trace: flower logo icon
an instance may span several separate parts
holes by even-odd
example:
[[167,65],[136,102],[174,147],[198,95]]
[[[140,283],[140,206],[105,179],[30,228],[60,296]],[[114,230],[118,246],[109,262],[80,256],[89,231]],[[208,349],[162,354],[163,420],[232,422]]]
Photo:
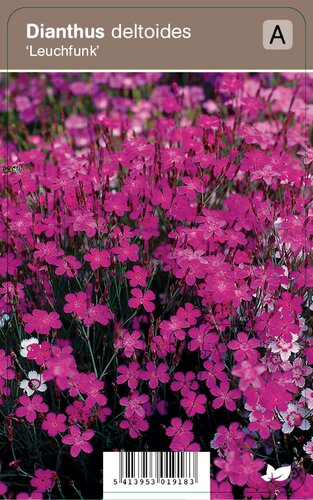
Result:
[[267,465],[266,475],[263,475],[262,478],[264,481],[269,482],[273,480],[281,482],[287,479],[290,475],[291,471],[291,467],[290,465],[281,467],[276,469],[274,469],[271,465]]

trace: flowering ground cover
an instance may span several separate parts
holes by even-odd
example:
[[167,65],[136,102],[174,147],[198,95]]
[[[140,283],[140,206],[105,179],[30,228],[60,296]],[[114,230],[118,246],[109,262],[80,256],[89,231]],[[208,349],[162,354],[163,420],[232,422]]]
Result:
[[[8,498],[102,498],[102,451],[135,450],[211,451],[212,499],[306,499],[313,498],[312,379],[313,352],[312,329],[312,162],[313,75],[293,74],[117,74],[11,74],[7,83],[2,79],[0,94],[1,117],[0,285],[0,494]],[[276,469],[291,464],[291,475],[283,481],[262,478],[268,465]]]

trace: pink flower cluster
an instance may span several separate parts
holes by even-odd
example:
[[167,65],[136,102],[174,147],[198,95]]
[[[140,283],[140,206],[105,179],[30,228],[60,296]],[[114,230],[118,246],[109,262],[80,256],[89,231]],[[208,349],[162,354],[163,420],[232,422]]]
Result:
[[[126,448],[134,450],[211,451],[212,498],[313,498],[311,426],[313,406],[312,375],[313,353],[312,330],[313,241],[312,192],[313,147],[309,129],[313,118],[313,77],[301,74],[214,74],[182,75],[99,73],[82,75],[53,73],[44,75],[14,74],[9,80],[8,141],[0,140],[1,169],[0,238],[3,243],[0,258],[0,402],[4,455],[0,478],[0,494],[18,498],[90,498],[102,498],[100,456],[103,451]],[[283,483],[262,479],[269,462],[274,468],[292,464],[293,475]],[[0,87],[0,107],[5,107],[6,87]]]

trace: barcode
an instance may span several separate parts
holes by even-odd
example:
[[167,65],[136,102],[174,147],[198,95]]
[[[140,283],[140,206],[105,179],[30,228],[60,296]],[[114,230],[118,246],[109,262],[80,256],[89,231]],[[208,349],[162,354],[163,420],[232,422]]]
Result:
[[193,479],[194,483],[198,484],[198,453],[190,452],[122,452],[119,455],[119,482],[122,483],[124,479],[154,479],[158,485],[162,479]]
[[138,451],[134,452],[126,451],[103,452],[103,499],[108,500],[181,500],[191,498],[195,500],[210,500],[210,452],[174,452]]

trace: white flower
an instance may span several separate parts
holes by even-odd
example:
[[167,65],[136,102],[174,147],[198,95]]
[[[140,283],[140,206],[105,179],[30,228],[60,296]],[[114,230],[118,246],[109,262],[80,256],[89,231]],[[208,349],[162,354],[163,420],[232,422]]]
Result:
[[2,328],[5,324],[5,323],[9,321],[10,318],[8,314],[4,313],[4,311],[2,311],[0,319],[0,328]]
[[279,353],[281,358],[284,362],[288,360],[292,353],[297,353],[300,348],[299,344],[295,341],[297,340],[297,335],[293,334],[292,335],[292,340],[287,342],[283,338],[279,338],[269,344],[269,347],[273,353]]
[[264,481],[269,482],[273,480],[276,481],[282,481],[286,480],[290,476],[291,470],[291,466],[289,465],[281,467],[275,470],[272,466],[268,464],[267,467],[266,475],[263,475],[262,478]]
[[307,407],[311,410],[313,410],[313,390],[309,388],[304,388],[301,393],[302,397],[301,396],[300,402],[301,402],[307,405]]
[[39,343],[38,339],[32,337],[32,338],[24,340],[21,343],[21,348],[20,352],[21,356],[27,358],[27,355],[29,351],[29,346],[34,345],[32,344],[37,344]]
[[28,376],[28,379],[24,379],[24,380],[20,382],[20,386],[27,394],[29,396],[33,395],[35,391],[43,392],[47,390],[47,386],[44,382],[42,374],[40,374],[35,371],[30,371],[27,376]]
[[290,433],[297,427],[303,430],[308,430],[310,427],[310,422],[304,417],[308,416],[309,412],[303,408],[298,405],[292,403],[288,403],[288,407],[286,412],[281,412],[281,416],[284,422],[282,428],[283,433]]
[[309,455],[310,455],[311,458],[313,458],[313,439],[310,440],[312,441],[307,442],[303,447],[304,451]]

